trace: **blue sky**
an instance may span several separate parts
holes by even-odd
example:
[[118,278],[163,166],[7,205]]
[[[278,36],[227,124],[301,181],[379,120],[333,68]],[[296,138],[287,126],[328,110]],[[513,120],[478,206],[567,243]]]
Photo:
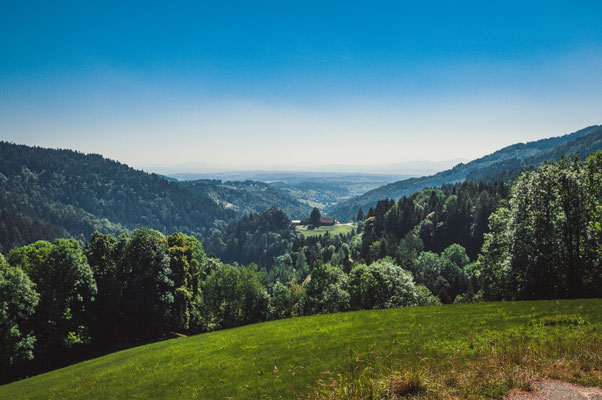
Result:
[[52,147],[63,147],[102,154],[136,166],[184,164],[222,168],[298,168],[328,164],[380,164],[422,159],[438,160],[479,157],[507,144],[563,134],[602,121],[602,1],[466,2],[279,2],[46,2],[3,2],[0,8],[0,139]]

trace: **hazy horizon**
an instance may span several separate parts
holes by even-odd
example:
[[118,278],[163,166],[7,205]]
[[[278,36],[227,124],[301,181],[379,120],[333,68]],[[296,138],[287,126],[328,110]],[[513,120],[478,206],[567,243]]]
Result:
[[419,174],[425,172],[430,173],[449,168],[461,162],[469,161],[468,159],[460,158],[447,160],[416,160],[387,164],[334,164],[312,165],[294,165],[290,164],[278,165],[241,165],[237,166],[219,165],[214,165],[203,163],[191,163],[157,164],[138,165],[134,167],[147,171],[169,175],[178,173],[183,174],[189,173],[208,174],[250,172],[303,172],[310,173],[314,172],[337,173],[345,173],[389,174],[412,173]]

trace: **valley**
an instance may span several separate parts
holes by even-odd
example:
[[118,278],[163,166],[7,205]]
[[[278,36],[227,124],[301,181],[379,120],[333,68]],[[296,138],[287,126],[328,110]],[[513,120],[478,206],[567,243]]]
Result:
[[595,400],[602,390],[602,1],[419,2],[143,1],[114,2],[1,2],[0,20],[0,400],[128,400],[133,399],[284,400]]

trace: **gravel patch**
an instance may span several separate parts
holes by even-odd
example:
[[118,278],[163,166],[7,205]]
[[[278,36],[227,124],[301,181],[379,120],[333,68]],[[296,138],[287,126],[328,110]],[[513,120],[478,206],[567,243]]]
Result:
[[592,400],[602,400],[602,389],[597,387],[585,387],[554,380],[542,380],[534,383],[534,387],[538,390],[530,393],[519,392],[514,394],[507,398],[507,400]]

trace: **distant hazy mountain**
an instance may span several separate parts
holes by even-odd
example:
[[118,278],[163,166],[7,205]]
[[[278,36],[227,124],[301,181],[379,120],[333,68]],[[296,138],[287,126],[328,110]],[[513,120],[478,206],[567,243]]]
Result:
[[469,161],[469,159],[457,158],[452,160],[436,161],[422,160],[393,163],[391,164],[375,165],[331,164],[320,167],[322,171],[355,173],[358,174],[364,173],[387,174],[393,174],[419,176],[429,175],[444,170],[451,168],[459,163]]
[[349,220],[355,216],[361,207],[365,212],[379,200],[388,198],[397,199],[405,195],[409,195],[426,187],[436,187],[448,183],[462,181],[470,177],[474,179],[484,179],[491,176],[512,170],[516,173],[522,168],[538,165],[547,160],[552,161],[563,155],[572,155],[578,153],[583,156],[601,148],[602,126],[589,127],[567,135],[525,143],[518,143],[501,149],[491,154],[465,164],[461,163],[450,169],[430,176],[406,179],[377,188],[366,193],[335,205],[326,209],[329,215],[338,219]]
[[239,180],[273,181],[275,176],[293,176],[297,177],[306,176],[333,176],[343,174],[357,175],[378,174],[404,176],[420,176],[432,174],[450,168],[458,163],[468,161],[468,159],[457,158],[449,160],[437,161],[424,160],[410,161],[387,164],[364,165],[360,164],[330,164],[315,166],[283,166],[266,169],[249,168],[245,169],[229,169],[225,167],[212,166],[201,163],[187,163],[175,165],[147,165],[141,166],[142,169],[181,180],[210,179],[233,180]]
[[287,171],[252,170],[248,171],[205,172],[188,172],[172,173],[167,176],[170,178],[174,178],[180,181],[200,180],[204,179],[228,181],[244,181],[248,180],[257,181],[268,183],[276,182],[280,182],[293,184],[301,182],[312,181],[324,181],[339,180],[352,181],[364,179],[389,180],[391,182],[418,175],[408,175],[393,173],[386,174],[374,173],[348,172],[308,171]]

